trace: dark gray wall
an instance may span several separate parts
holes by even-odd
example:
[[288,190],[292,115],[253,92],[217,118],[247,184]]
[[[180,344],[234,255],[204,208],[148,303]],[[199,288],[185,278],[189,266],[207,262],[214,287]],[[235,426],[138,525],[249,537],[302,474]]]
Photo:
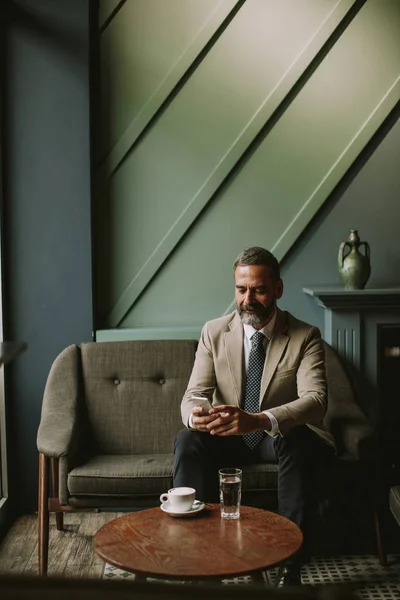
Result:
[[323,309],[317,306],[314,300],[302,292],[302,287],[341,286],[337,272],[337,258],[340,241],[346,241],[350,229],[358,229],[361,239],[369,242],[371,249],[371,276],[366,287],[392,287],[400,285],[400,262],[399,239],[400,211],[400,171],[399,167],[400,145],[400,107],[398,105],[350,171],[332,195],[281,266],[285,287],[284,295],[279,306],[290,311],[300,318],[319,326],[323,332]]
[[5,191],[4,221],[5,305],[5,335],[7,339],[27,341],[28,349],[7,371],[7,400],[13,501],[18,495],[20,511],[37,510],[37,463],[36,436],[44,387],[51,363],[59,352],[69,344],[92,339],[91,211],[91,191],[89,91],[89,0],[16,0],[9,3],[6,64]]

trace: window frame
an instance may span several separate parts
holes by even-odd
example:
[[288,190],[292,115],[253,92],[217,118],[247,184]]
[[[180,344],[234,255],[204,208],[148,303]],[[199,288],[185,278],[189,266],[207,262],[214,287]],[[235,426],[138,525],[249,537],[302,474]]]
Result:
[[[3,175],[4,171],[3,159],[4,159],[3,143],[5,100],[5,64],[6,42],[6,7],[7,3],[1,3],[0,8],[0,113],[0,342],[4,342],[3,313],[3,276],[4,272],[3,267],[3,214],[4,192],[4,179]],[[9,495],[8,476],[6,417],[4,368],[0,366],[0,526],[2,526],[6,516],[5,509]]]

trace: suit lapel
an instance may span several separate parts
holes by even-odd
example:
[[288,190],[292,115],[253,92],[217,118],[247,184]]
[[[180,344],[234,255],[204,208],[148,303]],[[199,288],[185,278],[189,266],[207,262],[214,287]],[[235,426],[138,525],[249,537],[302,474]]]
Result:
[[232,378],[237,398],[238,405],[241,405],[243,382],[244,361],[243,354],[243,328],[239,316],[236,314],[230,325],[230,331],[224,334],[225,345],[230,373]]
[[285,316],[283,312],[278,309],[278,311],[272,337],[268,345],[266,357],[261,384],[260,397],[260,405],[267,391],[268,387],[275,372],[282,355],[289,341],[289,337],[285,334],[287,327]]

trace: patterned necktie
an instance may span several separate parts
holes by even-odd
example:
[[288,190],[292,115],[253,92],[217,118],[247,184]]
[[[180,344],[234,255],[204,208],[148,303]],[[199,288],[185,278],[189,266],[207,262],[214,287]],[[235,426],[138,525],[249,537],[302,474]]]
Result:
[[[255,413],[260,411],[260,388],[266,353],[264,347],[265,336],[262,332],[256,331],[252,337],[252,344],[249,356],[244,405],[244,411]],[[250,449],[255,449],[260,443],[264,436],[264,431],[258,431],[243,435],[243,439]]]

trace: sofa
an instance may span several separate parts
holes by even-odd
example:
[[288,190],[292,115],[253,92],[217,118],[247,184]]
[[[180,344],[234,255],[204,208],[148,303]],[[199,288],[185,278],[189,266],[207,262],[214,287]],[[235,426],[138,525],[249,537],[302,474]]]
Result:
[[[70,510],[142,508],[158,505],[160,494],[172,487],[173,447],[176,434],[182,427],[180,405],[192,368],[197,344],[196,340],[149,340],[145,341],[97,342],[72,345],[62,351],[51,366],[44,393],[37,443],[39,458],[38,506],[39,570],[42,575],[47,574],[49,512],[56,513],[57,528],[63,530],[63,513]],[[366,496],[374,511],[380,561],[385,562],[376,507],[372,472],[375,443],[374,431],[359,405],[354,377],[333,349],[325,344],[328,385],[328,409],[324,422],[335,438],[338,450],[335,474],[329,477],[325,495],[359,481],[368,481]],[[277,468],[275,464],[255,464],[243,468],[243,503],[271,508],[276,498]],[[340,472],[345,473],[345,479],[340,479]]]

